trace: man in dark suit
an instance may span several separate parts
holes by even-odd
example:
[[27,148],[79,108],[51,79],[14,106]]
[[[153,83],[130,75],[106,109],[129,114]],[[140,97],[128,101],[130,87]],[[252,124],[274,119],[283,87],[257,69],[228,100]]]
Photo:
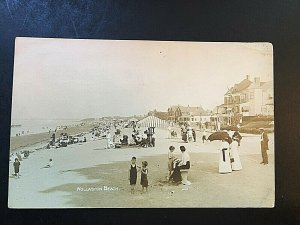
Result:
[[267,150],[269,150],[268,143],[269,139],[267,134],[262,127],[261,129],[260,127],[261,137],[261,147],[262,159],[263,161],[259,164],[262,164],[267,165],[268,163],[268,157]]

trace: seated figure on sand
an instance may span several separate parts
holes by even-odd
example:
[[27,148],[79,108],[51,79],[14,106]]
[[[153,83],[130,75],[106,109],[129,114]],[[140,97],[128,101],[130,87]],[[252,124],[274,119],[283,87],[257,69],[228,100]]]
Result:
[[53,167],[53,162],[52,158],[50,158],[48,164],[40,169],[45,168],[49,168]]

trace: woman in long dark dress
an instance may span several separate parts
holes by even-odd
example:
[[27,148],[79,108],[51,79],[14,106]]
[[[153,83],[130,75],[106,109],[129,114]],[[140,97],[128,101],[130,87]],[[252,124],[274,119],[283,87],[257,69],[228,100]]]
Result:
[[15,162],[13,163],[15,174],[16,177],[19,178],[19,171],[20,163],[18,159],[19,158],[15,158]]

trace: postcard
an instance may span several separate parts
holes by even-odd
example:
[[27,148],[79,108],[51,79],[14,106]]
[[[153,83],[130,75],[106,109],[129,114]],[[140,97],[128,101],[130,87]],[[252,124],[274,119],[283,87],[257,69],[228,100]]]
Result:
[[192,208],[224,207],[229,208],[244,207],[275,207],[274,133],[273,47],[271,43],[203,42],[126,40],[96,40],[17,37],[15,43],[12,110],[11,120],[8,207],[13,208]]

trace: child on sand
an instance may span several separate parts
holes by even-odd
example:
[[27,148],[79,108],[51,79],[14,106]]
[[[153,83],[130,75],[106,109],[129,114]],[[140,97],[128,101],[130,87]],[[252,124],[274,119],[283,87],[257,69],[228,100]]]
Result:
[[168,179],[171,175],[173,170],[173,165],[175,158],[175,157],[173,153],[175,149],[175,148],[174,146],[170,146],[169,148],[168,157],[168,168],[169,170]]
[[140,184],[142,185],[142,189],[143,193],[145,190],[147,193],[148,181],[148,177],[147,179],[148,172],[147,165],[148,165],[147,161],[143,161],[142,163],[141,176],[141,180]]
[[13,163],[15,174],[16,177],[19,178],[19,171],[20,163],[18,159],[19,158],[15,158],[15,162]]
[[136,157],[132,157],[130,166],[129,171],[129,176],[128,178],[130,182],[131,188],[131,194],[134,194],[136,182],[137,180],[137,175],[138,169],[136,168],[140,168],[140,167],[136,165]]
[[45,168],[49,168],[53,167],[53,161],[50,157],[49,162],[46,166],[45,166],[40,169]]

